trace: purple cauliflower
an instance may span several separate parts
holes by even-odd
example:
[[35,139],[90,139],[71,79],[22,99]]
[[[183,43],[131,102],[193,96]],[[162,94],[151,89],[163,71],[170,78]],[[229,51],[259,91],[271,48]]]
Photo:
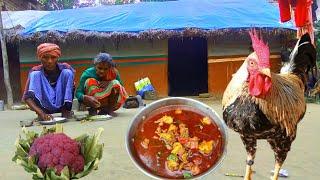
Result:
[[80,144],[76,141],[61,133],[53,134],[48,134],[38,138],[34,141],[31,147],[29,152],[29,156],[36,156],[38,159],[38,163],[37,161],[38,166],[42,172],[45,172],[47,168],[56,168],[56,174],[60,176],[62,169],[66,166],[68,166],[69,170],[75,173],[78,173],[84,170],[84,159],[80,152]]

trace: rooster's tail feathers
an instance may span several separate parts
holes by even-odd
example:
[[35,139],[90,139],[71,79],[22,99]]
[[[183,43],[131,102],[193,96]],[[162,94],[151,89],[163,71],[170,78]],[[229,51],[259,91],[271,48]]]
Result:
[[290,61],[282,67],[281,72],[282,73],[292,73],[298,76],[302,80],[305,85],[306,83],[306,76],[309,70],[316,66],[316,50],[314,46],[312,45],[310,36],[307,32],[299,39],[295,47],[291,53],[290,57]]

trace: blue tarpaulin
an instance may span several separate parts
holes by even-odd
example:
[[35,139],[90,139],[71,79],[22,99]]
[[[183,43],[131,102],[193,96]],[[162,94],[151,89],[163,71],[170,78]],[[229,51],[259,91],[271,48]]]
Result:
[[57,11],[53,11],[26,27],[22,34],[26,35],[38,32],[55,31],[66,32],[74,30],[106,32],[139,32],[152,29],[163,30],[179,30],[187,28],[198,28],[208,30],[212,30],[228,28],[246,28],[251,27],[284,28],[295,29],[292,23],[280,23],[279,12],[277,4],[268,3],[267,0],[181,0],[177,1],[157,2],[150,2],[122,5],[103,6],[97,7],[74,9]]
[[42,11],[28,10],[26,11],[3,11],[1,12],[2,16],[3,26],[4,29],[9,29],[14,28],[20,26],[23,28],[27,27],[27,26],[36,21],[45,15],[51,12],[47,11]]

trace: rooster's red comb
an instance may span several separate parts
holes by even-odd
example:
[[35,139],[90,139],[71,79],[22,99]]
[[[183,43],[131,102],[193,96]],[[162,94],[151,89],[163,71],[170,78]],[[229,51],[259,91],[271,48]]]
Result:
[[255,29],[251,30],[250,29],[249,34],[250,35],[252,42],[252,46],[257,55],[259,59],[258,64],[263,68],[270,68],[270,59],[269,61],[270,54],[269,45],[264,42],[263,41],[261,37],[260,39]]

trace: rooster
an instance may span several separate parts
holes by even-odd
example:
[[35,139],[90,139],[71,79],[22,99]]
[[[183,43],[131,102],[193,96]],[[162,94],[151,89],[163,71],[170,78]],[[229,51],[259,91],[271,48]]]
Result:
[[316,65],[316,51],[308,34],[303,35],[298,41],[290,56],[290,61],[282,67],[280,74],[270,72],[270,54],[268,45],[259,36],[255,30],[251,30],[249,34],[251,38],[254,52],[249,55],[239,69],[233,76],[224,93],[222,102],[223,108],[223,118],[228,127],[238,132],[247,152],[246,169],[245,180],[251,180],[252,168],[254,161],[258,139],[266,139],[273,149],[275,156],[275,166],[273,180],[277,180],[279,175],[279,171],[285,160],[292,143],[296,137],[297,125],[304,116],[306,109],[306,104],[304,98],[307,80],[307,72]]

